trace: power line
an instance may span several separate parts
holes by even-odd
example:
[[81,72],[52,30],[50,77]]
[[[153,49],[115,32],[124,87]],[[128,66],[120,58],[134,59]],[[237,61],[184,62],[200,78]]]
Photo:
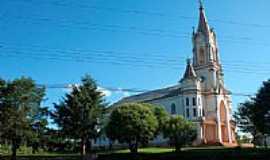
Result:
[[[60,21],[56,21],[52,19],[45,17],[35,16],[40,18],[34,18],[26,17],[19,16],[17,17],[12,17],[20,20],[24,24],[28,23],[31,24],[42,24],[42,22],[48,23],[49,22],[55,25],[61,29],[74,29],[85,30],[98,31],[115,32],[133,33],[145,36],[155,36],[165,38],[176,38],[191,39],[191,34],[187,33],[178,33],[161,29],[145,28],[138,27],[134,26],[124,26],[113,24],[100,24],[85,22],[75,22],[71,21],[71,22],[65,20]],[[254,45],[258,45],[266,47],[269,47],[269,44],[264,41],[253,41],[253,39],[246,37],[238,37],[238,39],[235,39],[235,37],[226,36],[224,37],[219,39],[219,43],[223,44],[227,42],[233,42],[230,44],[243,45],[250,44]],[[2,21],[9,21],[13,20],[9,18],[7,19],[2,19]]]
[[[134,94],[138,93],[141,93],[153,91],[153,90],[142,89],[134,88],[124,88],[108,87],[102,86],[99,88],[113,92],[123,92],[136,93]],[[39,84],[39,86],[44,87],[48,89],[74,89],[72,88],[80,85],[76,84],[64,84],[59,83],[57,84]],[[228,95],[241,96],[247,97],[251,97],[255,94],[246,93],[232,92],[231,92],[229,93],[228,94]]]
[[[36,24],[40,24],[43,22],[50,23],[62,28],[63,29],[77,29],[88,30],[86,29],[93,30],[105,31],[114,32],[130,32],[144,35],[149,36],[155,36],[171,38],[191,38],[191,34],[187,33],[180,33],[178,32],[161,29],[151,28],[145,28],[134,26],[125,26],[114,24],[104,24],[90,23],[87,21],[71,21],[63,19],[61,19],[55,20],[47,17],[43,17],[39,15],[33,16],[39,18],[32,18],[28,16],[23,18],[20,14],[20,16],[13,16],[12,18],[19,20],[25,24],[25,23]],[[261,42],[256,40],[256,42],[252,42],[252,38],[246,37],[237,37],[237,39],[234,38],[230,36],[226,36],[222,38],[221,37],[221,42],[231,41],[232,42],[241,44],[240,41],[251,42],[253,43],[251,44],[264,45],[268,45],[268,44],[262,41]],[[3,16],[2,21],[9,21],[13,20],[10,18],[4,17]],[[75,25],[75,27],[73,26],[71,25]]]
[[[163,60],[167,62],[176,62],[176,64],[179,64],[179,60],[182,59],[186,60],[186,57],[178,56],[168,56],[167,52],[168,53],[172,53],[170,51],[156,52],[139,52],[119,51],[106,50],[90,49],[87,50],[83,49],[61,49],[53,47],[49,47],[40,45],[32,44],[14,44],[10,43],[0,42],[0,48],[5,49],[24,50],[28,50],[38,52],[46,52],[44,53],[57,52],[67,54],[75,54],[76,56],[85,55],[93,55],[93,54],[97,56],[107,56],[119,58],[129,58],[136,59],[141,58],[145,59],[147,57],[151,57],[151,59],[158,60]],[[226,64],[234,66],[243,66],[244,64],[249,66],[253,66],[252,63],[253,62],[241,60],[234,60],[230,61],[225,61],[225,65]],[[259,62],[260,65],[257,64],[258,62],[256,62],[255,68],[256,67],[262,67],[263,63],[269,65],[269,62]],[[142,57],[138,57],[138,53],[142,54]],[[166,55],[161,55],[159,54],[163,54],[166,53]]]
[[[38,55],[63,56],[74,58],[90,59],[89,60],[96,58],[104,60],[105,59],[117,60],[121,60],[131,62],[153,63],[157,64],[166,65],[170,64],[179,66],[180,64],[184,64],[185,58],[180,56],[171,56],[159,55],[158,52],[141,52],[144,54],[140,56],[135,52],[116,51],[106,50],[96,50],[92,49],[88,50],[74,49],[69,49],[65,50],[57,48],[53,48],[36,45],[25,45],[21,46],[19,45],[11,44],[0,42],[0,46],[3,51],[11,51],[15,52],[19,51],[23,53],[27,52],[36,54],[39,53]],[[234,61],[224,61],[226,62],[221,64],[227,67],[237,69],[253,69],[257,70],[262,68],[269,67],[269,62],[261,62],[258,64],[253,66],[251,62],[239,61]]]
[[[133,9],[124,9],[120,8],[106,7],[98,6],[90,4],[79,4],[75,5],[71,3],[67,3],[62,1],[53,1],[55,2],[50,2],[42,3],[44,5],[51,5],[61,7],[67,7],[71,8],[73,7],[77,7],[81,9],[86,9],[99,10],[109,12],[117,12],[127,14],[134,14],[139,15],[152,16],[163,17],[172,19],[172,18],[176,20],[177,19],[181,18],[182,19],[189,19],[194,20],[192,19],[197,19],[197,17],[186,16],[184,15],[173,16],[165,13],[153,11],[145,11]],[[259,28],[270,28],[270,25],[261,24],[257,23],[244,23],[237,21],[227,20],[215,18],[209,18],[211,19],[207,19],[211,22],[221,23],[224,24],[237,25],[246,27]],[[36,1],[32,0],[20,0],[20,2],[32,3],[36,3]],[[39,6],[41,3],[39,2],[38,2]],[[14,2],[16,1],[11,1]]]
[[[5,52],[0,53],[0,56],[6,56],[10,57],[11,56],[16,57],[20,56],[23,58],[31,58],[41,60],[39,59],[44,59],[62,61],[80,62],[91,63],[103,63],[107,64],[123,66],[140,67],[148,67],[152,69],[156,68],[158,69],[163,68],[172,69],[176,69],[178,70],[182,68],[183,69],[179,64],[173,63],[167,63],[158,61],[154,62],[151,62],[140,59],[122,59],[118,57],[109,56],[111,57],[106,56],[102,57],[103,56],[96,56],[92,57],[79,55],[79,54],[75,55],[71,55],[63,54],[68,52],[64,52],[55,54],[38,51],[29,50],[25,51],[15,49],[10,48],[12,49],[1,50]],[[264,72],[263,70],[259,70],[255,72],[253,71],[241,68],[234,68],[230,67],[232,68],[225,68],[226,73],[227,72],[233,72],[238,74],[240,73],[249,74],[264,75],[270,72]],[[38,52],[43,54],[37,54]]]

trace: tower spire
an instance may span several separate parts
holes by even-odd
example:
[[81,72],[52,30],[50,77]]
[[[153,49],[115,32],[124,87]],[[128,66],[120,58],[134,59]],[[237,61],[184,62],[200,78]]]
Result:
[[199,1],[200,8],[198,9],[203,10],[204,9],[202,0],[199,0]]
[[200,9],[199,13],[200,12],[199,18],[199,22],[198,29],[197,28],[198,32],[206,33],[209,33],[210,29],[210,28],[208,24],[204,9],[202,0],[199,0],[199,6],[200,4],[199,11]]

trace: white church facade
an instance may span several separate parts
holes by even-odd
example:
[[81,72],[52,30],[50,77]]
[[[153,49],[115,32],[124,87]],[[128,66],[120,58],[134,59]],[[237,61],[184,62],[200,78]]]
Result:
[[176,85],[166,88],[156,90],[124,98],[115,104],[131,102],[141,102],[154,104],[162,106],[172,115],[181,115],[196,124],[198,136],[195,145],[206,144],[236,145],[235,132],[235,125],[231,118],[231,114],[232,110],[230,92],[225,88],[222,67],[220,60],[216,35],[213,29],[209,27],[203,6],[201,3],[199,13],[199,23],[196,31],[193,31],[192,39],[193,45],[193,59],[188,60],[187,63],[185,72],[180,80]]

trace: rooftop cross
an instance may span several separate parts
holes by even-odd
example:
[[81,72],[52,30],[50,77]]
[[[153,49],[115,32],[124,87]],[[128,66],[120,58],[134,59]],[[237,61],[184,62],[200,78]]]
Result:
[[202,0],[199,0],[200,10],[203,10],[204,9]]

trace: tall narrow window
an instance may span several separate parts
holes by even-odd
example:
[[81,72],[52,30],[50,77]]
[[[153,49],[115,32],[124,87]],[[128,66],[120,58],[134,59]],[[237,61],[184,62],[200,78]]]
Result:
[[200,48],[199,53],[199,64],[202,64],[200,65],[205,64],[205,56],[204,49],[202,48]]
[[216,51],[213,47],[212,49],[213,59],[215,61],[217,61],[216,55]]
[[193,106],[196,106],[196,98],[194,96],[192,99]]
[[189,118],[190,116],[189,112],[189,108],[186,108],[186,117]]
[[195,108],[193,108],[193,117],[197,117],[197,109]]
[[173,102],[171,105],[171,114],[174,115],[176,114],[176,106]]
[[187,96],[186,101],[186,106],[189,106],[189,98]]

